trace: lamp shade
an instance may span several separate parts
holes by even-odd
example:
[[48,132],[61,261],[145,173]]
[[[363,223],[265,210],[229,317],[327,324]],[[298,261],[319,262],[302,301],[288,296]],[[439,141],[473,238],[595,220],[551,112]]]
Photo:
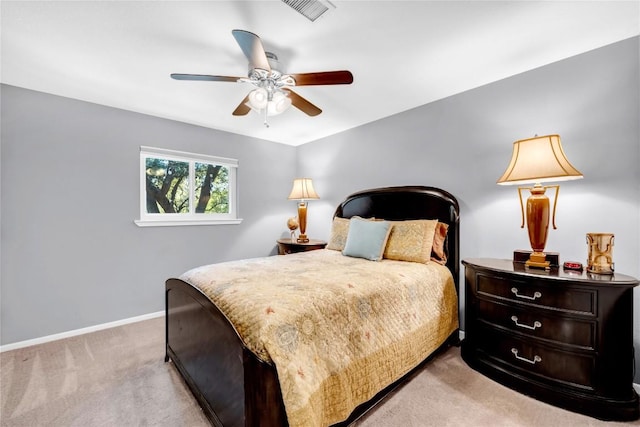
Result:
[[520,140],[513,143],[513,149],[511,161],[503,175],[496,183],[502,185],[515,185],[579,179],[584,176],[570,164],[563,151],[559,135],[548,135],[546,136],[537,136],[533,138]]
[[293,186],[288,199],[293,200],[302,200],[319,199],[319,197],[315,190],[313,186],[312,179],[308,178],[297,178],[299,179],[294,179]]

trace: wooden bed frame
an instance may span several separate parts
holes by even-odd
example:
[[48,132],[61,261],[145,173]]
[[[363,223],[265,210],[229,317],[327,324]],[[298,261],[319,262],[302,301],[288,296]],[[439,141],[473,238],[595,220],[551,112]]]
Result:
[[[173,278],[166,281],[166,352],[165,361],[172,361],[213,425],[227,427],[244,426],[279,427],[288,425],[275,367],[260,360],[244,346],[235,328],[211,301],[196,288],[178,279]],[[459,292],[459,207],[457,201],[450,193],[437,188],[420,186],[405,186],[367,190],[350,195],[336,209],[335,216],[346,218],[358,216],[391,220],[436,219],[449,225],[447,240],[448,259],[447,266],[452,272],[456,287]],[[355,409],[350,418],[340,425],[347,425],[359,417],[410,376],[413,371],[378,393],[374,398]],[[458,331],[455,331],[441,348],[457,342]]]

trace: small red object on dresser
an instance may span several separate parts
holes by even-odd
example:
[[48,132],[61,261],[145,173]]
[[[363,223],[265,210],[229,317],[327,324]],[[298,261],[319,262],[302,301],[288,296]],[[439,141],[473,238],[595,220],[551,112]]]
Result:
[[579,262],[572,261],[568,261],[563,264],[564,269],[582,271],[583,269],[583,265]]

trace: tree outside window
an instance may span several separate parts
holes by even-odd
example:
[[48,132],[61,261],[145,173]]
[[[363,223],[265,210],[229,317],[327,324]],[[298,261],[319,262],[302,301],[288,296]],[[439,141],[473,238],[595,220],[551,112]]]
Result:
[[229,173],[227,168],[220,165],[216,165],[203,163],[195,163],[195,189],[196,201],[195,213],[228,213],[229,205],[229,190],[228,179]]
[[145,147],[141,147],[141,219],[135,222],[140,226],[155,225],[178,225],[228,223],[238,223],[242,220],[237,219],[235,205],[235,180],[237,165],[237,160]]

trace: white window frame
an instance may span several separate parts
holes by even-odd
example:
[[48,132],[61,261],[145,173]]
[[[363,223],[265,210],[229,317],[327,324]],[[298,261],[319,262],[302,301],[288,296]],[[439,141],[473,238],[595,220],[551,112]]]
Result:
[[[140,219],[134,220],[135,224],[141,227],[158,226],[218,225],[233,224],[239,224],[243,221],[238,216],[238,201],[237,178],[238,160],[220,157],[145,146],[140,146],[140,170],[139,174],[140,188]],[[224,214],[212,213],[146,213],[146,161],[147,157],[181,161],[189,163],[189,189],[190,193],[189,202],[190,210],[195,208],[195,163],[204,163],[225,166],[229,171],[229,212]]]

